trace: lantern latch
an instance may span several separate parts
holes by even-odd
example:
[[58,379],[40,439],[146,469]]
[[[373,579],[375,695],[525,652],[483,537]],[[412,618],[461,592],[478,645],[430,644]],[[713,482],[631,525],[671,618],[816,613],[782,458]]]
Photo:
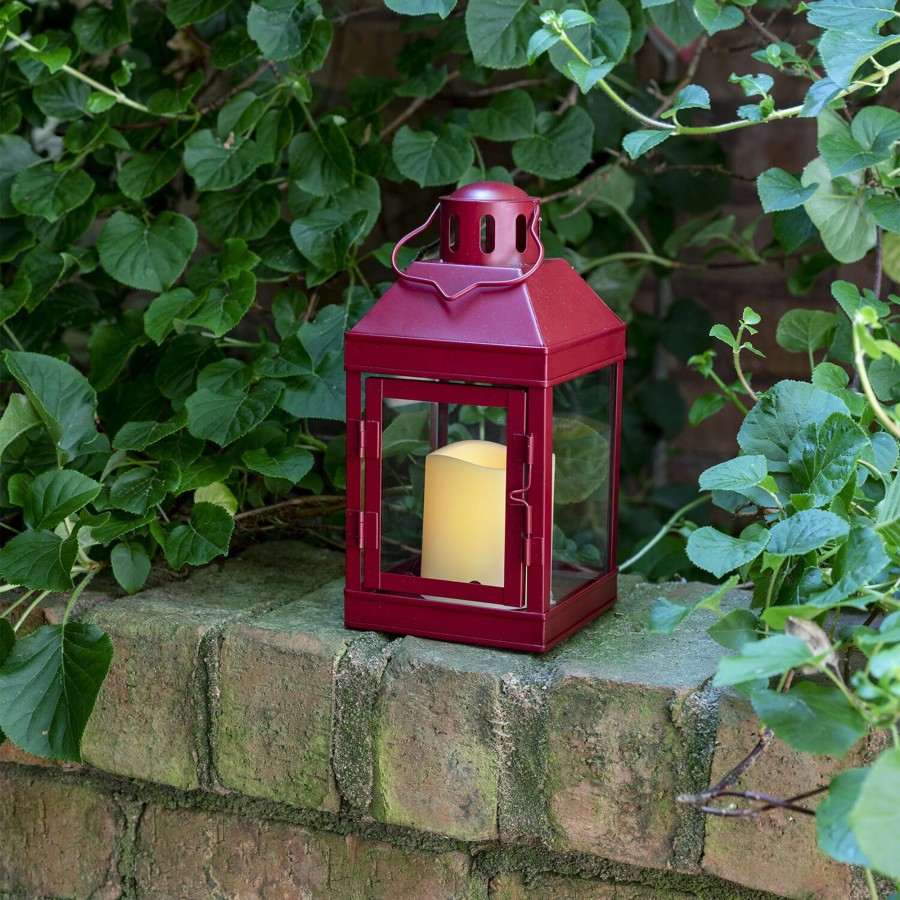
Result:
[[348,447],[348,453],[355,453],[358,458],[364,458],[381,459],[381,428],[379,422],[372,420],[354,420],[348,423],[348,439],[356,446]]
[[531,483],[534,449],[533,434],[513,434],[511,446],[514,455],[512,461],[522,463],[524,467],[523,482],[523,488],[510,492],[510,501],[521,507],[523,512],[522,525],[523,549],[523,561],[525,566],[531,565],[532,555],[532,536],[533,532],[532,519],[532,507],[526,498],[527,493],[530,489]]

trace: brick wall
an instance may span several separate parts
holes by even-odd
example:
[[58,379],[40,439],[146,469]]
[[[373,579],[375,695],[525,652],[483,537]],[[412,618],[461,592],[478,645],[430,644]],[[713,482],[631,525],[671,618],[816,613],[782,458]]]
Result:
[[[710,820],[676,803],[676,794],[700,790],[738,761],[755,742],[755,720],[740,699],[708,686],[721,650],[694,624],[671,638],[646,634],[647,611],[660,592],[680,603],[698,598],[702,585],[651,586],[626,577],[615,609],[547,655],[538,656],[343,629],[341,556],[295,544],[261,546],[183,581],[119,600],[95,596],[80,615],[110,632],[117,654],[84,739],[84,766],[39,762],[7,744],[0,749],[0,898],[341,898],[538,900],[787,897],[839,900],[867,895],[858,871],[830,862],[815,849],[814,822],[776,814],[753,821]],[[868,748],[858,745],[845,760],[805,757],[777,744],[747,776],[746,786],[788,795],[822,783],[838,768],[865,760]]]

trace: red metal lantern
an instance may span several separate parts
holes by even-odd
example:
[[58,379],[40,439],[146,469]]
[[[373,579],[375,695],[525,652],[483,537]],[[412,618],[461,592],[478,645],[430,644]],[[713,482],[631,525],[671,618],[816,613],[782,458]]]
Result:
[[[347,564],[344,623],[349,627],[543,652],[611,606],[616,598],[616,527],[622,364],[625,354],[625,326],[563,259],[545,259],[539,233],[539,200],[506,183],[471,184],[442,199],[426,223],[398,243],[393,260],[399,279],[346,337],[347,405]],[[413,262],[404,273],[395,264],[399,247],[426,228],[440,212],[440,259]]]

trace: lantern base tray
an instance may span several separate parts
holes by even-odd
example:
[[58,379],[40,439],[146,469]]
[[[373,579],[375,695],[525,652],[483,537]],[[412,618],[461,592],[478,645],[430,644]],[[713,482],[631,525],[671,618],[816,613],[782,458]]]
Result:
[[429,599],[419,596],[349,589],[345,589],[345,625],[350,628],[416,636],[447,641],[535,652],[545,652],[611,607],[616,601],[616,572],[612,572],[546,612],[535,612],[493,604],[469,604]]

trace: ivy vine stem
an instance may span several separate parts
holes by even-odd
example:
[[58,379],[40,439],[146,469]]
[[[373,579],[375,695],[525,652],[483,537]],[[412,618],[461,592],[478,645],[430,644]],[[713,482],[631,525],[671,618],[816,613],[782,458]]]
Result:
[[99,567],[87,571],[84,576],[69,598],[61,625],[66,626],[72,610],[79,596],[93,579],[99,570]]
[[704,494],[678,509],[659,530],[647,544],[619,566],[619,571],[623,572],[634,564],[648,552],[664,537],[670,532],[681,517],[694,508],[711,499],[710,495]]
[[855,365],[863,391],[872,408],[875,415],[888,432],[892,434],[896,439],[900,440],[900,427],[889,417],[877,398],[872,387],[865,364],[865,357],[860,338],[860,330],[867,326],[857,317],[853,325],[852,334]]
[[[679,123],[666,122],[646,115],[631,105],[612,88],[605,79],[601,78],[595,83],[616,105],[632,118],[642,124],[654,129],[668,131],[678,135],[714,135],[728,132],[759,124],[799,116],[804,108],[802,104],[779,110],[775,110],[760,121],[753,121],[745,119],[734,120],[716,125],[702,126],[686,126]],[[866,87],[871,87],[879,91],[888,83],[891,75],[900,70],[900,60],[888,66],[878,66],[878,70],[873,74],[854,82],[847,88],[843,89],[837,93],[831,102],[842,99]],[[575,45],[564,31],[559,31],[560,41],[583,63],[591,67],[591,62]]]
[[[195,117],[176,114],[156,114],[146,106],[128,97],[120,91],[109,87],[97,81],[74,67],[64,64],[58,69],[80,80],[100,92],[112,98],[118,103],[129,107],[145,114],[161,118],[188,121],[193,121]],[[37,54],[43,51],[12,31],[8,31],[6,36],[27,51]]]
[[40,602],[42,602],[52,591],[48,590],[44,590],[31,602],[13,627],[13,631],[17,632]]

